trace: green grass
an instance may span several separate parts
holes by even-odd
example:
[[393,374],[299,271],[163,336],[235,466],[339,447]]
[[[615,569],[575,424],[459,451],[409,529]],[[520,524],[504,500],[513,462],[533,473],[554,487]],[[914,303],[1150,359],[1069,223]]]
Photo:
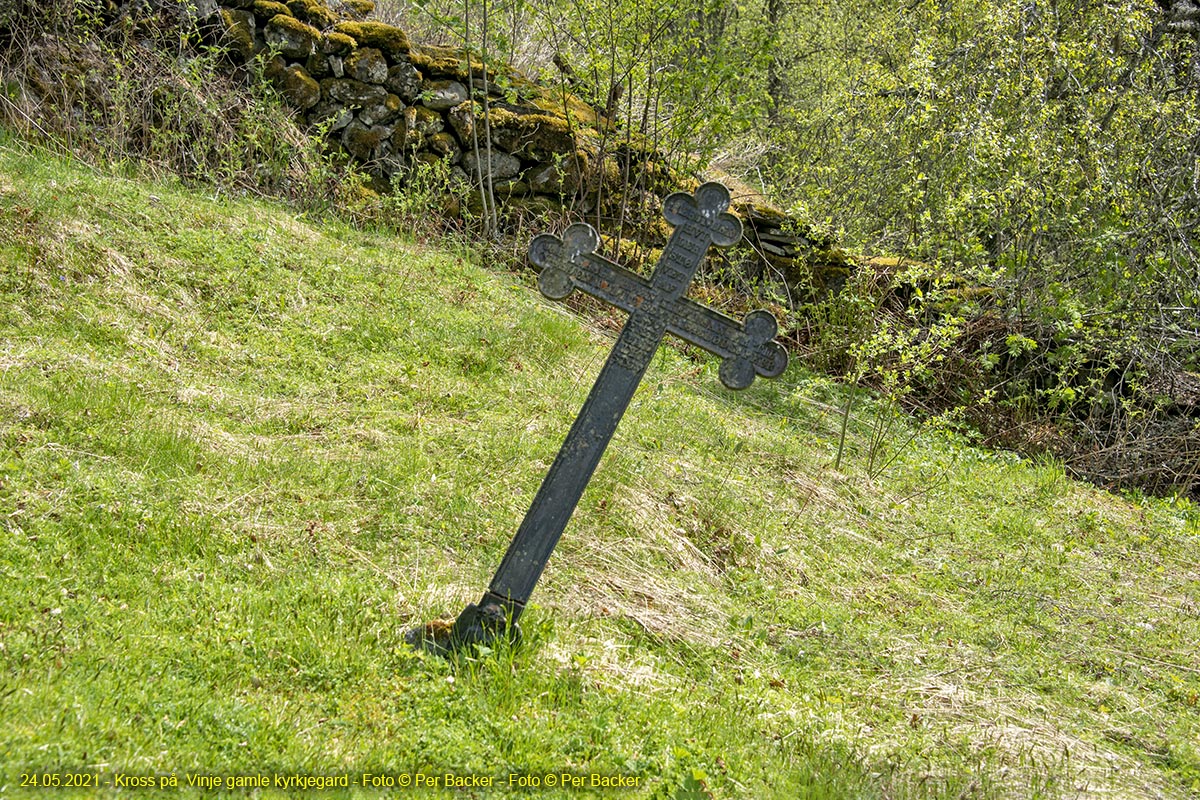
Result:
[[[738,395],[720,388],[710,359],[664,347],[648,374],[541,583],[521,646],[451,663],[406,649],[404,630],[478,599],[611,344],[605,335],[538,296],[527,277],[489,271],[468,251],[429,249],[336,222],[306,220],[284,207],[111,177],[8,145],[0,144],[0,794],[47,794],[21,786],[25,774],[243,775],[494,775],[498,788],[454,790],[451,796],[870,797],[1185,797],[1200,791],[1200,534],[1194,506],[1129,502],[1067,480],[1061,468],[974,450],[934,432],[921,433],[881,476],[867,475],[871,403],[859,405],[841,471],[833,471],[843,392],[797,367]],[[635,775],[636,791],[507,787],[509,774]],[[114,789],[104,795],[179,795],[195,790]]]

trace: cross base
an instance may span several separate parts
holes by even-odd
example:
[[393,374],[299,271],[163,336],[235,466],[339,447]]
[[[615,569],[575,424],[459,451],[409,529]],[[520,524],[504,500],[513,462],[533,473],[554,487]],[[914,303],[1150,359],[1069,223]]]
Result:
[[490,646],[498,640],[506,639],[514,646],[521,642],[522,634],[517,622],[524,605],[497,596],[489,590],[477,604],[469,604],[452,625],[442,622],[434,622],[408,631],[405,638],[409,645],[439,655],[447,655],[475,645]]

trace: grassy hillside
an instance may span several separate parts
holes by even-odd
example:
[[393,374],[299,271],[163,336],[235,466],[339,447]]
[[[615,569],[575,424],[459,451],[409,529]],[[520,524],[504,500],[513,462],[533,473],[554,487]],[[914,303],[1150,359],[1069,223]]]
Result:
[[[538,588],[522,647],[449,663],[405,648],[404,630],[478,599],[608,350],[610,334],[541,299],[526,277],[491,272],[468,252],[422,248],[388,234],[299,218],[288,208],[105,176],[0,143],[0,794],[30,793],[28,773],[160,776],[301,775],[480,776],[496,786],[455,790],[452,796],[869,797],[1186,797],[1200,791],[1200,529],[1194,507],[1131,503],[1068,481],[1060,468],[973,450],[933,432],[890,440],[872,455],[870,402],[851,421],[848,459],[834,472],[842,395],[799,367],[737,395],[721,388],[709,358],[662,349]],[[636,790],[509,789],[510,774],[636,777]],[[114,789],[111,794],[177,795],[191,790]]]

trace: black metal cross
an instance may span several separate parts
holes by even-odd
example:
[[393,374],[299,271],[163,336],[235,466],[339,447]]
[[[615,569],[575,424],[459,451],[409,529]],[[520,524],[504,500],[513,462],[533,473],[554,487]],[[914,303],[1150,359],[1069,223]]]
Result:
[[731,198],[724,185],[707,182],[692,195],[675,192],[664,201],[664,216],[675,228],[649,281],[595,253],[600,238],[589,224],[573,224],[560,238],[545,233],[532,239],[529,258],[542,268],[538,288],[551,299],[564,299],[576,288],[629,312],[628,320],[481,601],[464,609],[450,632],[450,646],[489,642],[502,635],[518,640],[520,633],[515,625],[601,457],[665,333],[675,335],[722,358],[718,377],[733,390],[749,387],[756,375],[775,378],[787,365],[787,352],[774,340],[778,323],[768,311],[751,311],[743,323],[686,298],[684,294],[711,244],[724,247],[736,243],[741,235],[741,221],[726,212]]

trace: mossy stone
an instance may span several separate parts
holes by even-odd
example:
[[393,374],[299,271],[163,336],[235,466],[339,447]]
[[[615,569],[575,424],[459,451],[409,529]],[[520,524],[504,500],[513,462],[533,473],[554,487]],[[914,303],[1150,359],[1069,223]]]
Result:
[[454,48],[424,45],[413,49],[409,56],[411,63],[432,78],[450,78],[460,81],[467,81],[472,76],[482,75],[484,64],[473,56],[468,59],[466,52]]
[[340,0],[339,4],[343,12],[348,16],[361,20],[366,18],[374,12],[376,7],[373,0]]
[[531,192],[530,184],[523,180],[517,179],[513,180],[501,181],[494,184],[493,189],[498,196],[505,197],[521,197],[529,195]]
[[223,43],[243,62],[249,61],[255,53],[255,17],[248,11],[226,8],[221,8],[219,15],[223,28],[222,37]]
[[265,22],[280,14],[290,17],[292,16],[290,9],[282,3],[275,0],[255,0],[251,8],[256,17]]
[[398,96],[389,93],[382,102],[362,109],[358,115],[363,124],[370,126],[387,123],[397,118],[405,108],[403,103]]
[[383,87],[369,84],[347,78],[328,78],[321,81],[321,88],[323,96],[328,99],[348,105],[363,107],[374,105],[384,101],[388,93]]
[[328,59],[323,53],[316,53],[308,57],[304,65],[305,70],[315,79],[319,80],[330,76],[331,72]]
[[477,116],[481,114],[481,109],[472,101],[466,101],[451,109],[446,112],[446,118],[460,141],[465,144],[472,143],[474,138],[475,122]]
[[424,136],[428,136],[443,131],[445,126],[444,120],[440,114],[423,106],[415,106],[412,123],[414,131],[418,132]]
[[465,86],[460,82],[451,80],[426,80],[421,84],[420,99],[421,104],[434,111],[446,111],[468,100],[468,92]]
[[351,36],[360,46],[376,48],[392,58],[400,58],[409,52],[410,46],[406,33],[400,28],[380,22],[364,22],[348,21],[336,24],[333,31]]
[[462,156],[462,151],[452,133],[443,131],[429,137],[426,144],[429,150],[448,160],[453,164],[458,162]]
[[331,31],[324,35],[321,46],[322,52],[328,55],[344,55],[349,53],[355,49],[358,45],[357,41],[347,34]]
[[420,135],[412,131],[413,125],[412,120],[416,110],[409,106],[401,114],[394,127],[390,140],[393,151],[398,152],[410,151],[420,146]]
[[303,59],[316,52],[323,36],[317,29],[290,16],[276,15],[267,24],[264,30],[264,37],[268,45],[288,58]]
[[380,151],[392,134],[392,130],[383,126],[367,126],[356,120],[348,125],[342,134],[342,143],[348,153],[355,158],[365,162],[386,154]]
[[264,52],[259,55],[259,59],[263,76],[276,85],[280,85],[282,81],[288,65],[288,61],[278,54],[271,54]]
[[310,123],[318,125],[325,125],[330,133],[342,130],[350,124],[354,118],[353,111],[340,103],[326,100],[319,103],[309,112],[308,117]]
[[489,173],[494,180],[504,180],[514,178],[521,172],[521,164],[519,158],[492,148],[490,158],[488,153],[481,151],[478,156],[472,151],[467,152],[463,160],[463,165],[470,176],[478,175],[481,168],[485,178]]
[[542,89],[533,97],[529,99],[531,105],[547,113],[565,117],[570,116],[575,127],[582,126],[594,128],[601,124],[601,118],[595,109],[590,105],[574,95],[568,94],[564,97],[560,95],[556,95],[548,90]]
[[491,115],[490,124],[493,141],[503,149],[531,160],[543,161],[572,152],[576,143],[574,134],[564,117],[541,113],[527,113],[517,114],[497,108]]
[[287,7],[294,16],[320,29],[331,28],[338,20],[337,14],[316,0],[288,0]]
[[531,196],[519,198],[515,197],[506,202],[503,209],[506,215],[510,216],[517,214],[524,216],[542,217],[562,213],[562,208],[560,204],[545,197]]
[[401,61],[388,69],[387,76],[384,85],[391,91],[398,95],[406,102],[414,102],[419,92],[423,77],[418,69],[406,61]]
[[554,163],[534,168],[528,175],[528,181],[532,191],[540,194],[555,195],[573,195],[579,186],[579,175],[577,167],[572,159],[564,159],[559,163]]
[[291,105],[303,111],[315,106],[321,100],[321,91],[320,86],[302,66],[292,65],[283,70],[277,82],[284,97]]
[[388,74],[388,65],[381,51],[373,47],[360,47],[346,57],[344,64],[345,73],[351,78],[367,83],[376,84],[382,84],[386,81]]

